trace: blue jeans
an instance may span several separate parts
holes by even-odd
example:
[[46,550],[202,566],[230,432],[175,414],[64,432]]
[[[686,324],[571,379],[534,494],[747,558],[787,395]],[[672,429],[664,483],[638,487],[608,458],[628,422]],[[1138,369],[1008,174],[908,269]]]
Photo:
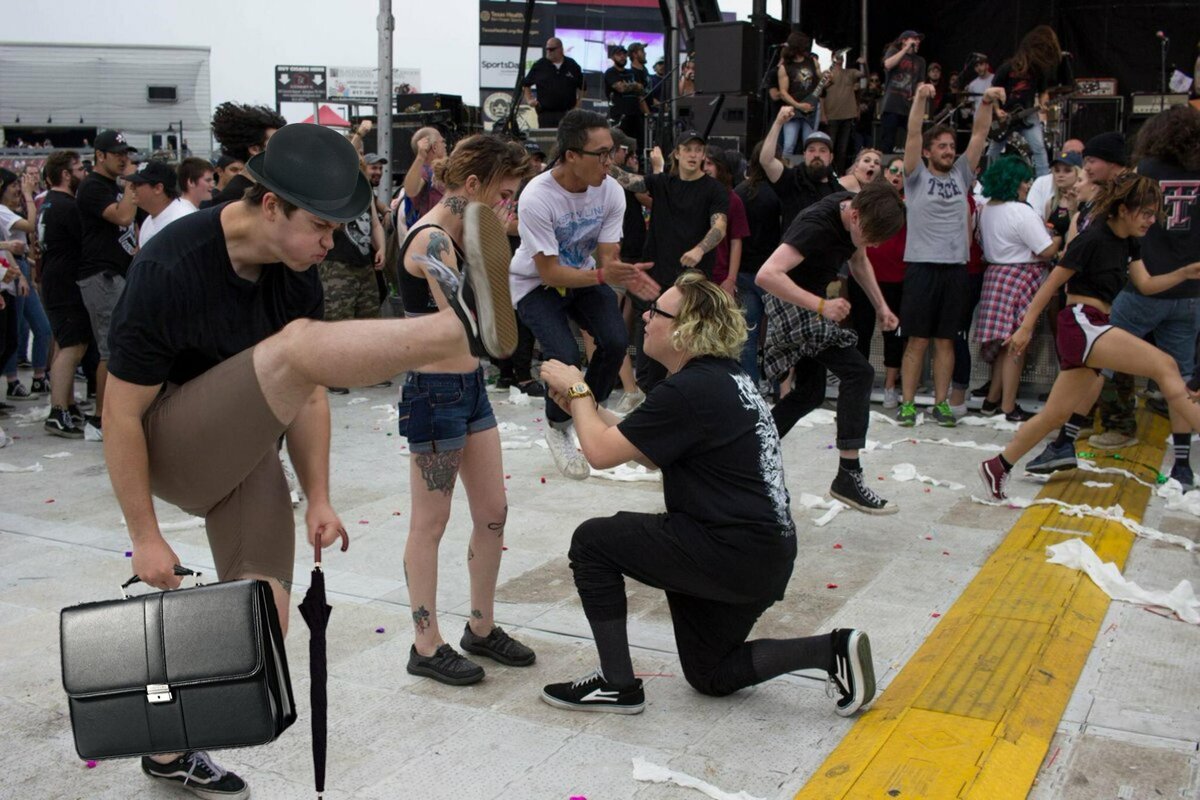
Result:
[[1127,288],[1119,294],[1113,304],[1110,319],[1110,323],[1142,339],[1150,332],[1154,332],[1156,346],[1175,360],[1185,381],[1190,378],[1195,367],[1196,341],[1200,324],[1200,298],[1164,299],[1144,296]]
[[19,327],[17,349],[4,365],[4,374],[10,378],[17,376],[18,357],[26,355],[30,333],[33,337],[32,364],[35,370],[43,370],[47,369],[51,338],[51,329],[47,316],[31,279],[31,268],[28,260],[22,257],[17,259],[20,270],[30,284],[31,290],[28,296],[16,298],[14,313],[17,317]]
[[757,384],[759,380],[758,357],[759,326],[764,316],[763,290],[755,284],[755,273],[739,273],[736,280],[737,289],[748,331],[748,337],[741,354],[740,364],[744,372]]
[[[1044,139],[1043,127],[1040,121],[1035,119],[1033,125],[1019,132],[1026,141],[1032,152],[1032,164],[1035,171],[1035,176],[1039,177],[1050,173],[1050,167]],[[989,147],[988,154],[989,163],[999,158],[1004,142],[992,142]]]
[[406,437],[411,453],[442,452],[464,449],[468,435],[496,427],[496,421],[487,393],[483,372],[481,368],[471,373],[435,373],[409,372],[401,392],[401,400],[398,406],[400,435]]
[[782,132],[782,155],[793,154],[797,152],[797,145],[801,145],[799,152],[803,152],[803,143],[808,136],[819,128],[820,107],[818,102],[813,112],[806,115],[797,110],[794,118],[783,125]]
[[[586,371],[585,378],[598,403],[603,403],[611,393],[628,347],[628,336],[615,293],[609,286],[600,286],[568,289],[561,295],[556,287],[540,286],[521,299],[517,305],[517,313],[541,345],[543,359],[554,359],[569,365],[579,366],[582,362],[581,352],[568,322],[573,320],[594,338],[596,349]],[[546,402],[546,417],[552,423],[561,426],[571,418],[547,395]]]

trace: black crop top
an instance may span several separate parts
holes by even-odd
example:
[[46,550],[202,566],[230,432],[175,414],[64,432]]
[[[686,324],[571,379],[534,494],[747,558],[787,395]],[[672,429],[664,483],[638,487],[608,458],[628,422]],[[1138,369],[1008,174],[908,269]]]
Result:
[[[444,232],[444,228],[435,224],[428,223],[415,227],[409,231],[399,253],[399,281],[402,303],[406,316],[417,316],[431,313],[435,313],[439,310],[425,278],[412,275],[403,264],[410,244],[417,233],[428,228],[435,228]],[[465,255],[457,243],[446,232],[454,249],[460,272],[465,262]]]
[[1067,293],[1095,298],[1110,305],[1127,283],[1129,263],[1140,259],[1140,242],[1136,237],[1119,238],[1106,222],[1097,220],[1071,242],[1064,255],[1060,265],[1076,272],[1067,282]]

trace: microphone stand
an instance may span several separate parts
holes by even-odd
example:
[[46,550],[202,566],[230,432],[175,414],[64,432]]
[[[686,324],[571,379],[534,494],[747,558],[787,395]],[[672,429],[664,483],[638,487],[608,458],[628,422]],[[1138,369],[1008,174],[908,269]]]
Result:
[[771,105],[769,93],[769,77],[772,71],[778,68],[781,51],[784,45],[776,44],[770,46],[768,65],[759,82],[759,94],[762,105],[764,127],[760,135],[765,137],[774,120],[771,112]]
[[1166,109],[1167,78],[1167,52],[1169,44],[1169,38],[1161,34],[1160,39],[1161,60],[1160,73],[1159,113]]
[[[679,62],[664,75],[658,86],[664,87],[660,98],[651,118],[657,118],[656,125],[657,142],[665,156],[671,149],[671,137],[668,132],[672,130],[671,118],[674,112],[674,106],[682,96],[678,96],[673,99],[669,99],[669,82],[681,68],[684,62]],[[652,138],[647,136],[645,140],[647,144],[647,149],[640,164],[649,166],[649,153],[652,148],[650,144]]]

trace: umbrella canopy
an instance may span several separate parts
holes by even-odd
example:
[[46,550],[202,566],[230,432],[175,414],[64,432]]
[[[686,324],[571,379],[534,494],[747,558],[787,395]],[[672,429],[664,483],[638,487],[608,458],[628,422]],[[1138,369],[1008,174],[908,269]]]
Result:
[[299,610],[310,630],[309,654],[310,658],[310,698],[312,721],[312,741],[315,787],[319,800],[324,790],[327,746],[327,714],[328,710],[327,687],[327,660],[326,629],[332,608],[326,602],[325,578],[321,567],[321,550],[320,539],[318,535],[314,549],[314,566],[310,586],[299,606]]
[[[321,105],[316,116],[316,121],[322,126],[344,128],[348,129],[352,127],[351,123],[336,112],[329,105]],[[308,124],[314,123],[314,116],[311,115],[302,122]]]

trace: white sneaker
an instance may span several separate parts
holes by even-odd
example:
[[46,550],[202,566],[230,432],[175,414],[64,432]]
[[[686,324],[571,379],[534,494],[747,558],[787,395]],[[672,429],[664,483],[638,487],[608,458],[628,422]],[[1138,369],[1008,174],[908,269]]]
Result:
[[90,442],[103,442],[103,435],[101,427],[93,424],[92,417],[88,417],[84,427],[84,440]]
[[584,456],[575,446],[571,428],[560,429],[549,425],[546,430],[546,440],[550,451],[558,468],[563,475],[574,480],[586,480],[590,474],[590,466]]
[[899,403],[899,393],[897,389],[893,387],[894,388],[885,388],[883,391],[883,396],[882,407],[885,409],[893,409],[897,407]]
[[613,410],[615,414],[624,416],[630,413],[640,405],[645,399],[645,394],[639,390],[625,393],[617,405]]

